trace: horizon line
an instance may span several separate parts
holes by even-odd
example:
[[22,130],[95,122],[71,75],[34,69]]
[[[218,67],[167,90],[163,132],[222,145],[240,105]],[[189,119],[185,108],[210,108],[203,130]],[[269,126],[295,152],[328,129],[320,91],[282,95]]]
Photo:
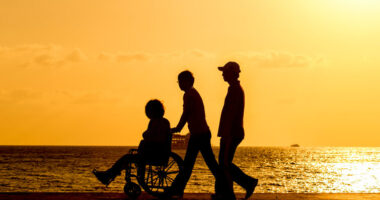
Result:
[[[28,147],[26,146],[35,147],[136,147],[139,145],[56,145],[52,144],[42,145],[39,144],[35,145],[20,145],[16,144],[8,145],[4,145],[0,144],[0,147]],[[289,147],[294,148],[313,147],[338,147],[355,148],[359,147],[366,148],[372,147],[370,148],[380,148],[380,146],[307,146],[291,147],[291,145],[282,145],[284,146],[276,145],[271,146],[257,145],[241,145],[238,147]],[[212,147],[219,147],[219,145],[212,145]]]

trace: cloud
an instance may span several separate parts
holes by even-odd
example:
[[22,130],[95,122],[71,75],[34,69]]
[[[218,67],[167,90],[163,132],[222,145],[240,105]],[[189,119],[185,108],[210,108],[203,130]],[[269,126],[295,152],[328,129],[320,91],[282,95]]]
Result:
[[74,104],[86,105],[103,104],[112,104],[114,105],[118,103],[122,103],[123,97],[118,95],[119,94],[110,93],[106,91],[83,91],[75,92],[71,91],[66,91],[66,96],[70,97],[70,101],[67,103]]
[[[4,60],[17,66],[25,68],[32,67],[58,67],[75,63],[87,61],[90,58],[80,48],[71,49],[73,48],[67,48],[54,44],[25,44],[9,47],[0,45],[0,62],[4,63]],[[161,61],[166,60],[170,61],[202,59],[207,59],[215,57],[215,54],[199,49],[191,49],[187,50],[163,53],[137,52],[100,52],[97,57],[97,60],[101,61],[126,63],[127,62],[145,62],[153,60],[157,61],[157,60]],[[2,60],[1,58],[6,58]]]
[[[42,54],[34,57],[33,61],[37,64],[47,66],[60,66],[64,64],[65,62],[64,60],[60,59],[59,59],[55,56],[48,53],[44,54]],[[30,62],[29,63],[30,65]]]
[[151,55],[147,53],[118,53],[115,57],[117,61],[122,62],[137,61],[146,61],[150,59]]
[[30,53],[28,54],[32,54],[38,52],[44,52],[57,50],[61,49],[61,47],[57,45],[51,44],[46,45],[40,44],[25,44],[23,45],[18,45],[11,47],[4,46],[0,46],[0,54],[6,54],[4,53],[15,54],[22,54],[24,55]]
[[113,60],[115,56],[113,54],[105,52],[101,52],[98,56],[98,59],[102,61],[109,61]]
[[323,58],[320,57],[316,58],[304,55],[298,55],[287,52],[277,52],[273,51],[271,52],[265,52],[267,53],[259,52],[247,52],[237,53],[237,57],[242,57],[248,60],[249,62],[258,67],[269,68],[297,68],[308,67],[318,63],[323,62]]
[[62,49],[62,47],[58,45],[54,44],[46,44],[48,45],[42,44],[26,44],[22,45],[19,45],[12,48],[9,48],[10,50],[18,52],[36,51],[53,51],[57,50]]
[[204,58],[214,56],[210,53],[199,49],[193,49],[188,51],[187,50],[184,54],[186,55],[184,56],[189,56],[201,58]]
[[79,62],[87,60],[87,55],[77,48],[75,49],[70,49],[64,48],[58,45],[52,44],[45,45],[39,44],[27,44],[25,45],[21,45],[10,47],[0,46],[0,57],[6,58],[14,63],[19,66],[27,67],[38,66],[60,66],[71,63]]
[[142,62],[155,59],[164,59],[171,60],[188,58],[192,59],[197,58],[209,58],[215,55],[213,54],[202,50],[196,49],[192,49],[190,50],[173,52],[165,53],[159,53],[153,54],[155,53],[141,52],[120,52],[116,53],[102,52],[98,55],[98,60],[104,61],[108,61],[125,62],[138,61]]
[[28,89],[15,89],[13,90],[0,90],[0,103],[13,104],[17,103],[32,102],[42,97],[44,95],[40,92]]
[[190,50],[173,52],[169,53],[159,54],[158,57],[165,59],[171,60],[182,59],[203,59],[212,58],[216,56],[214,54],[203,50],[197,49],[192,49]]
[[107,91],[84,91],[62,90],[54,90],[44,91],[40,90],[28,89],[20,88],[22,89],[13,89],[5,90],[0,89],[0,106],[15,105],[31,105],[31,104],[44,106],[59,105],[77,104],[78,105],[90,105],[101,104],[105,105],[110,104],[114,105],[123,102],[124,96],[119,94],[111,93]]
[[151,54],[150,53],[138,52],[133,52],[125,53],[127,52],[110,53],[106,52],[102,52],[98,55],[98,59],[102,61],[111,61],[122,62],[141,61],[147,61],[151,59],[151,58],[155,56]]
[[14,90],[9,93],[11,98],[14,99],[18,100],[23,99],[23,100],[28,99],[33,99],[37,98],[41,96],[41,93],[36,92],[31,90],[21,89],[17,89],[19,90]]
[[66,56],[66,61],[77,62],[78,62],[82,61],[87,60],[87,56],[79,49],[76,49],[71,52],[71,53]]
[[71,63],[79,62],[87,60],[87,56],[79,49],[76,49],[64,56],[64,54],[58,54],[54,52],[48,52],[34,57],[34,63],[41,65],[48,66],[61,66],[66,64]]

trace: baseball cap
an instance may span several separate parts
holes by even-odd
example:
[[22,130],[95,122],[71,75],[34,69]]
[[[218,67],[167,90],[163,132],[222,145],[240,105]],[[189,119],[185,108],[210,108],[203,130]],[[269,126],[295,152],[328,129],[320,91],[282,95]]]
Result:
[[221,71],[228,71],[237,73],[241,72],[240,69],[240,67],[238,63],[231,61],[227,63],[223,66],[217,68]]

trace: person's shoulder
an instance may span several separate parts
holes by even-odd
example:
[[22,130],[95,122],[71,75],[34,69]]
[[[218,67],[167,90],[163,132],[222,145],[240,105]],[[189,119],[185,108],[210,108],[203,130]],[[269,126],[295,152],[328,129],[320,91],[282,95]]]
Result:
[[160,119],[162,120],[162,123],[170,126],[170,123],[168,119],[164,118]]
[[233,91],[243,91],[243,89],[240,83],[241,82],[236,82],[238,83],[232,84],[230,85],[229,89]]
[[199,92],[194,88],[193,88],[189,90],[190,93],[188,94],[192,96],[191,97],[195,98],[199,98],[200,96]]
[[169,120],[163,117],[161,120],[166,123],[169,123]]
[[189,89],[189,90],[185,92],[184,97],[186,99],[191,99],[195,98],[199,96],[199,94],[195,88],[193,88]]
[[185,92],[185,95],[190,95],[190,96],[195,94],[198,93],[196,89],[193,87],[191,88]]
[[164,127],[169,126],[170,128],[170,122],[165,118],[157,118],[155,119],[151,119],[150,122],[152,125],[152,126],[157,127]]

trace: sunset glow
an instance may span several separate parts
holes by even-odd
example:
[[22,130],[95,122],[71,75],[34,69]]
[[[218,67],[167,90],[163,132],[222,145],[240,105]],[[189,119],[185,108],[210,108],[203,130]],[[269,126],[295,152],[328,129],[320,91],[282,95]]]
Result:
[[380,0],[313,0],[275,1],[271,0],[211,1],[110,1],[90,0],[76,1],[16,0],[0,2],[0,128],[1,136],[0,145],[138,145],[148,120],[144,113],[144,106],[149,99],[163,100],[166,110],[165,116],[174,127],[181,116],[183,93],[176,82],[178,73],[186,69],[192,71],[195,77],[195,86],[201,95],[205,104],[206,117],[212,133],[212,143],[218,145],[217,129],[224,100],[228,86],[217,67],[233,59],[241,65],[241,83],[246,95],[245,122],[246,136],[242,146],[288,146],[292,144],[307,146],[380,146],[380,130],[380,57]]

